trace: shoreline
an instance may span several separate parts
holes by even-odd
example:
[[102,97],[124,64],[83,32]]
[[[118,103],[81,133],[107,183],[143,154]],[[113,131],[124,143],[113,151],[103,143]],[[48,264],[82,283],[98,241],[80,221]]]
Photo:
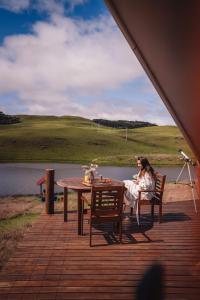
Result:
[[[28,160],[24,161],[0,161],[0,164],[42,164],[46,164],[50,163],[55,164],[65,164],[82,165],[89,164],[93,161],[63,161],[47,160],[37,161]],[[172,162],[172,163],[161,161],[163,162],[155,163],[157,162],[152,163],[152,161],[149,157],[148,155],[144,156],[150,159],[148,160],[151,160],[151,164],[156,167],[173,167],[182,166],[183,164],[183,162]],[[120,163],[118,162],[110,164],[106,162],[101,162],[96,164],[99,164],[100,166],[113,167],[137,167],[135,163],[133,165],[130,161],[130,163]],[[133,161],[135,161],[134,158]]]
[[[163,197],[163,203],[173,202],[178,201],[187,201],[192,199],[191,188],[189,184],[190,183],[184,182],[177,183],[173,182],[167,182],[166,184],[165,182],[165,187]],[[11,199],[15,200],[18,199],[27,199],[27,202],[28,200],[33,198],[38,201],[42,203],[45,203],[40,200],[40,194],[38,193],[36,194],[22,194],[4,195],[0,195],[0,209],[1,207],[1,201],[2,201],[6,199],[12,200]],[[194,186],[195,198],[198,199],[199,197],[196,185]],[[62,197],[63,193],[64,192],[57,192],[59,193],[55,193],[55,194],[58,198]],[[73,195],[76,193],[72,192],[69,194]]]

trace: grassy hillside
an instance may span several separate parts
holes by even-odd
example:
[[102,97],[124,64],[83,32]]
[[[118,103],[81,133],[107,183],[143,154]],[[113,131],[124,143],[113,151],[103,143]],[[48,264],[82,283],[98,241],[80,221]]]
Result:
[[93,159],[97,159],[98,163],[106,165],[129,165],[131,160],[137,155],[146,155],[155,164],[176,164],[181,162],[178,158],[178,149],[182,148],[187,154],[191,156],[191,152],[185,142],[178,128],[174,126],[160,126],[132,129],[128,130],[128,138],[126,142],[125,129],[114,129],[106,127],[100,127],[90,120],[79,117],[69,117],[20,116],[22,122],[17,124],[5,125],[0,125],[0,162],[62,162],[83,163],[92,161]]

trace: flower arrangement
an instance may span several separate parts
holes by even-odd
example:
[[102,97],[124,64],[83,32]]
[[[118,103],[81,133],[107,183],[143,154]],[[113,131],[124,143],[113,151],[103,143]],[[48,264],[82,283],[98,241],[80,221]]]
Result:
[[97,171],[96,171],[98,167],[98,165],[96,164],[91,163],[90,165],[83,165],[82,168],[84,171],[84,182],[88,183],[92,183],[94,181],[95,173],[97,173]]

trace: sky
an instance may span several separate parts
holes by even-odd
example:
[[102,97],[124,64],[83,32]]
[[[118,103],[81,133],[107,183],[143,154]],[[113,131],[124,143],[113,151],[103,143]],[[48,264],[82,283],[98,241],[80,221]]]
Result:
[[141,66],[102,0],[0,0],[0,110],[7,114],[58,115],[56,116],[69,115],[80,116],[91,119],[98,118],[117,120],[135,120],[146,121],[162,125],[174,125],[174,122]]

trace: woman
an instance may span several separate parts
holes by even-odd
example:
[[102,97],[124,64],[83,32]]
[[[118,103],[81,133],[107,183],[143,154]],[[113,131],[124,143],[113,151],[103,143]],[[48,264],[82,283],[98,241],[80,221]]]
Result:
[[[153,190],[155,187],[155,175],[154,171],[149,162],[147,158],[143,157],[138,157],[137,160],[137,165],[140,169],[139,173],[135,176],[133,177],[136,179],[130,180],[124,180],[125,186],[127,190],[125,192],[125,204],[130,206],[134,208],[137,199],[139,195],[139,190]],[[141,195],[141,199],[145,199],[150,200],[153,196],[153,192],[143,192]]]

